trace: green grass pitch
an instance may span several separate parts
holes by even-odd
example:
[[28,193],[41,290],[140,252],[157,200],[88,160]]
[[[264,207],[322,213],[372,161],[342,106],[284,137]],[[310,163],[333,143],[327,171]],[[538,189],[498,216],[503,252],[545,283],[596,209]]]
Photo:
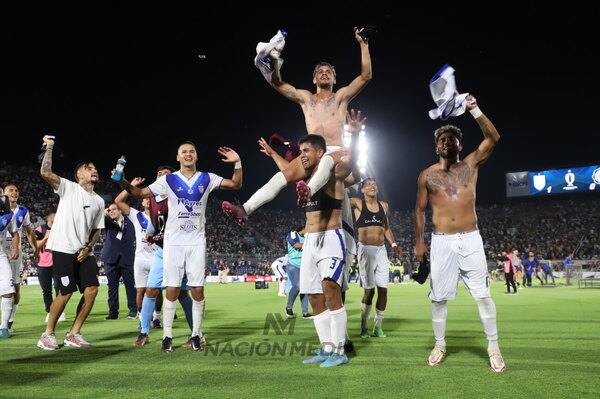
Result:
[[[35,346],[44,326],[44,313],[40,287],[23,286],[21,304],[15,320],[13,338],[0,340],[0,398],[150,398],[154,397],[243,398],[504,398],[597,398],[600,391],[600,290],[560,286],[553,288],[531,288],[520,290],[517,296],[503,295],[504,285],[494,281],[491,292],[497,307],[500,344],[508,369],[499,375],[489,370],[485,339],[475,303],[461,285],[457,300],[449,302],[447,333],[448,355],[440,367],[426,367],[425,361],[433,345],[427,286],[408,284],[389,286],[388,307],[383,326],[388,338],[358,338],[360,318],[359,303],[362,290],[352,283],[346,303],[350,335],[357,348],[348,365],[326,369],[300,362],[318,342],[312,320],[296,319],[286,324],[282,317],[286,298],[278,297],[274,283],[268,290],[255,290],[253,283],[208,284],[204,329],[208,342],[205,351],[196,353],[180,346],[189,334],[180,306],[174,328],[175,352],[168,354],[159,352],[162,330],[151,330],[151,344],[140,348],[131,346],[137,335],[137,320],[104,321],[107,311],[107,287],[102,285],[94,308],[81,333],[94,345],[88,348],[64,347],[56,351],[43,351]],[[68,322],[58,324],[57,335],[61,342],[72,321],[79,295],[75,293],[67,309]],[[121,317],[125,315],[124,291],[121,290]],[[294,312],[301,311],[297,301]]]

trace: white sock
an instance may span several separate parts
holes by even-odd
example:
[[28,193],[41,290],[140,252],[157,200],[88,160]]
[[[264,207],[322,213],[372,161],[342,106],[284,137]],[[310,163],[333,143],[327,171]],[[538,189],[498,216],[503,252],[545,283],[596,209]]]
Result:
[[242,205],[247,214],[249,215],[264,204],[271,201],[278,195],[281,190],[287,186],[287,182],[285,177],[282,172],[277,172],[265,185],[255,192],[247,202]]
[[8,329],[8,325],[14,302],[14,297],[6,298],[7,297],[2,297],[1,302],[0,309],[1,307],[1,314],[0,329]]
[[446,323],[448,315],[447,308],[447,303],[444,299],[444,301],[438,302],[432,301],[431,303],[432,323],[436,344],[442,346],[446,347],[445,337],[445,333]]
[[280,294],[284,293],[285,287],[285,281],[281,280],[279,282],[279,290],[278,294]]
[[172,329],[174,317],[176,309],[176,301],[171,301],[164,297],[163,306],[163,338],[168,337],[172,338]]
[[331,173],[334,167],[334,162],[333,158],[329,155],[324,155],[319,162],[318,168],[308,184],[310,191],[311,195],[315,194],[318,191],[328,182],[331,176]]
[[382,310],[376,309],[375,317],[374,318],[375,328],[381,328],[384,317],[385,310]]
[[205,305],[205,300],[199,301],[193,300],[192,309],[192,313],[193,327],[192,336],[201,336],[203,318]]
[[478,305],[480,318],[483,328],[488,340],[488,351],[493,350],[499,350],[498,339],[498,334],[496,322],[496,309],[495,304],[489,296],[488,298],[474,298]]
[[326,352],[333,352],[332,338],[331,333],[331,316],[329,310],[325,310],[325,311],[313,317],[313,321],[321,344],[322,346],[322,350]]
[[157,310],[153,311],[153,320],[156,319],[160,319],[161,313],[160,311],[155,311]]
[[14,320],[14,318],[19,306],[19,304],[14,304],[13,302],[13,305],[9,320],[9,322],[13,322]]
[[331,337],[335,348],[334,351],[342,356],[344,353],[344,346],[346,338],[347,318],[346,308],[342,306],[340,309],[329,311],[331,320]]
[[361,302],[361,329],[364,330],[368,329],[368,318],[369,320],[372,305],[368,305],[364,303]]

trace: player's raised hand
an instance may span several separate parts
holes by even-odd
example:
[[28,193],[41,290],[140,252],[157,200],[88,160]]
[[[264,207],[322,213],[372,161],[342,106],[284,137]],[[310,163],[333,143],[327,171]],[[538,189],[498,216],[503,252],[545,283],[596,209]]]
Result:
[[346,122],[348,126],[347,131],[353,134],[360,132],[364,123],[367,119],[366,117],[362,118],[361,112],[360,110],[356,111],[353,108],[350,112],[346,110]]
[[53,146],[55,141],[54,140],[53,138],[48,138],[53,136],[44,135],[43,138],[42,137],[44,143],[48,146]]
[[272,157],[273,153],[275,152],[265,139],[261,137],[258,141],[258,142],[261,147],[260,151],[269,157]]
[[133,186],[137,186],[145,181],[145,178],[137,177],[136,177],[129,183]]
[[469,111],[478,107],[477,101],[473,95],[469,94],[465,99],[466,99],[466,109],[469,110]]
[[221,161],[228,163],[232,163],[240,161],[240,158],[236,151],[228,147],[222,146],[218,148],[218,153],[224,157],[225,158]]

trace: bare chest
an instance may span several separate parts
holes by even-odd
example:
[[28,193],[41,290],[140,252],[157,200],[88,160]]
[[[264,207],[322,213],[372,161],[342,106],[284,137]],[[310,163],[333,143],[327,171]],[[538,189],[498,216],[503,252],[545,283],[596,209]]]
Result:
[[426,177],[426,183],[428,191],[432,194],[439,194],[443,193],[450,197],[457,196],[461,191],[470,190],[473,188],[471,183],[473,175],[472,169],[467,163],[460,163],[453,166],[448,170],[440,169],[431,170]]

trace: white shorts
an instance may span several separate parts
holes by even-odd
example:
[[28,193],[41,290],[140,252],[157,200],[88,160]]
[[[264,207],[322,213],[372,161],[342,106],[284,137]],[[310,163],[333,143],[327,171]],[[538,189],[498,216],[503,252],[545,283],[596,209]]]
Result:
[[343,272],[344,277],[343,278],[341,286],[342,291],[346,291],[350,288],[348,283],[350,266],[352,265],[355,256],[353,252],[347,249],[346,252],[346,259]]
[[134,262],[134,279],[136,288],[143,288],[147,287],[148,278],[152,264],[153,257],[148,258],[147,256],[136,256]]
[[489,277],[483,244],[479,231],[454,234],[432,234],[431,245],[431,277],[430,282],[431,290],[428,296],[434,301],[452,300],[456,298],[459,273],[466,288],[474,298],[485,298],[490,297]]
[[283,278],[287,278],[287,275],[284,269],[283,265],[282,265],[279,264],[272,267],[272,270],[276,278],[277,278],[280,280]]
[[14,281],[14,284],[22,284],[23,280],[22,278],[23,274],[23,268],[22,255],[23,254],[19,253],[19,258],[14,260],[9,260],[12,272],[12,277]]
[[363,289],[371,289],[378,287],[387,288],[389,280],[389,262],[385,245],[376,246],[370,245],[364,245],[359,242],[358,245],[358,263],[360,275],[362,282]]
[[205,286],[206,245],[206,240],[201,240],[199,244],[195,245],[177,246],[164,246],[163,253],[163,263],[164,267],[163,278],[163,286],[170,287],[180,287],[183,281],[184,275],[187,275],[187,285],[191,287]]
[[12,293],[15,293],[13,274],[11,266],[9,262],[8,256],[4,253],[0,251],[0,296]]
[[346,253],[343,233],[341,229],[312,233],[307,233],[305,236],[300,272],[300,293],[307,294],[323,294],[322,281],[327,278],[337,283],[341,287],[344,276],[344,271],[346,260]]
[[340,146],[326,146],[326,152],[323,154],[325,155],[341,150],[342,147]]

